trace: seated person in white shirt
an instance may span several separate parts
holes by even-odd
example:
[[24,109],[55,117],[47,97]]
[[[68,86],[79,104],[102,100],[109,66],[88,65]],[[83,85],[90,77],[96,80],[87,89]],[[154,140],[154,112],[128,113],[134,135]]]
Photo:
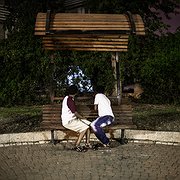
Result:
[[111,124],[114,120],[114,115],[111,107],[111,103],[110,101],[104,93],[104,87],[102,86],[98,86],[96,90],[96,93],[94,101],[94,109],[98,111],[98,115],[99,117],[91,123],[91,127],[94,132],[96,136],[100,141],[103,145],[105,147],[109,147],[109,139],[106,135],[103,129],[103,127],[104,127]]
[[68,90],[68,95],[63,99],[62,106],[62,112],[61,117],[62,121],[62,125],[66,128],[79,133],[79,135],[74,148],[73,149],[80,152],[85,150],[84,149],[84,148],[80,146],[81,141],[83,138],[85,134],[86,136],[86,145],[87,147],[90,146],[90,126],[89,126],[91,122],[83,118],[77,111],[76,106],[74,100],[75,95],[78,93],[78,89],[75,85],[71,85]]

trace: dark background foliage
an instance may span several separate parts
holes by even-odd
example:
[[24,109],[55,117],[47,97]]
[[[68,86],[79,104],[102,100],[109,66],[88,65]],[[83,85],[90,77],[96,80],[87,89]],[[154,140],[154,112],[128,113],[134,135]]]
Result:
[[[47,52],[43,51],[41,44],[41,38],[34,36],[35,17],[38,12],[46,12],[47,8],[51,8],[54,12],[64,12],[63,1],[54,1],[48,4],[48,1],[36,0],[16,0],[7,2],[10,8],[9,10],[11,13],[6,22],[4,27],[8,30],[8,38],[0,42],[0,106],[32,104],[41,104],[49,102],[48,92],[51,87],[52,81],[58,96],[64,95],[65,89],[68,84],[67,76],[78,71],[78,66],[86,76],[75,77],[73,82],[77,84],[81,83],[85,92],[88,92],[91,87],[87,86],[87,82],[91,80],[91,86],[95,86],[99,84],[105,85],[108,93],[111,93],[114,83],[114,79],[111,66],[111,54],[99,52],[75,52],[67,51]],[[121,65],[121,77],[124,84],[133,83],[137,80],[141,83],[145,91],[141,101],[155,103],[180,103],[179,94],[180,89],[179,58],[179,45],[180,33],[178,30],[176,33],[157,36],[154,32],[160,30],[161,33],[166,26],[162,21],[160,17],[156,13],[152,11],[152,8],[163,11],[168,16],[169,13],[174,11],[177,4],[169,0],[159,2],[154,0],[148,1],[136,0],[132,1],[118,0],[110,1],[106,0],[96,1],[88,0],[86,4],[86,9],[90,9],[92,13],[125,13],[129,11],[140,14],[143,18],[146,28],[146,37],[130,37],[129,48],[128,53],[120,53]],[[54,57],[52,61],[52,54]]]

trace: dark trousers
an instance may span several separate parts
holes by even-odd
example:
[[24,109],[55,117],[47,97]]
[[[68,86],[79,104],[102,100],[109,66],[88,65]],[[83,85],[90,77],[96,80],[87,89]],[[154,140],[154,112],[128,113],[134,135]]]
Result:
[[103,144],[107,144],[109,143],[109,139],[106,135],[103,129],[103,127],[104,127],[111,124],[114,120],[114,118],[112,116],[108,115],[104,116],[99,117],[91,123],[91,127],[93,130],[96,136]]

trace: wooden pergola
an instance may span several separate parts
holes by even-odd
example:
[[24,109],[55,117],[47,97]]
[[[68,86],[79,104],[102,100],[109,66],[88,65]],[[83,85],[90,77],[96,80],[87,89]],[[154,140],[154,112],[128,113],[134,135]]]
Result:
[[45,50],[50,50],[54,51],[59,50],[64,50],[87,51],[105,51],[114,52],[114,58],[112,58],[112,65],[115,70],[115,74],[117,78],[116,94],[120,101],[121,92],[119,79],[118,75],[119,75],[118,69],[119,57],[118,53],[128,51],[128,43],[130,34],[137,35],[145,35],[145,29],[143,21],[140,15],[136,14],[131,14],[129,11],[125,14],[90,14],[68,13],[57,13],[55,14],[48,10],[47,13],[38,13],[36,18],[35,29],[35,35],[42,36],[42,45]]

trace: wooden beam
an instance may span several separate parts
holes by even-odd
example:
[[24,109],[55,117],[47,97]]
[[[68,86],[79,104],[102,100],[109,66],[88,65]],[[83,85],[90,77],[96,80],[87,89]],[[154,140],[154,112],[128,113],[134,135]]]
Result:
[[111,49],[113,48],[105,48],[107,47],[103,48],[104,47],[99,48],[95,48],[91,47],[92,48],[88,48],[78,47],[80,48],[74,47],[60,47],[56,46],[52,47],[44,46],[42,47],[46,50],[55,50],[53,51],[60,50],[67,50],[82,51],[99,51],[104,52],[102,51],[111,52],[118,52],[116,51],[121,52],[127,52],[127,48],[119,48],[121,47],[114,49],[116,48]]

